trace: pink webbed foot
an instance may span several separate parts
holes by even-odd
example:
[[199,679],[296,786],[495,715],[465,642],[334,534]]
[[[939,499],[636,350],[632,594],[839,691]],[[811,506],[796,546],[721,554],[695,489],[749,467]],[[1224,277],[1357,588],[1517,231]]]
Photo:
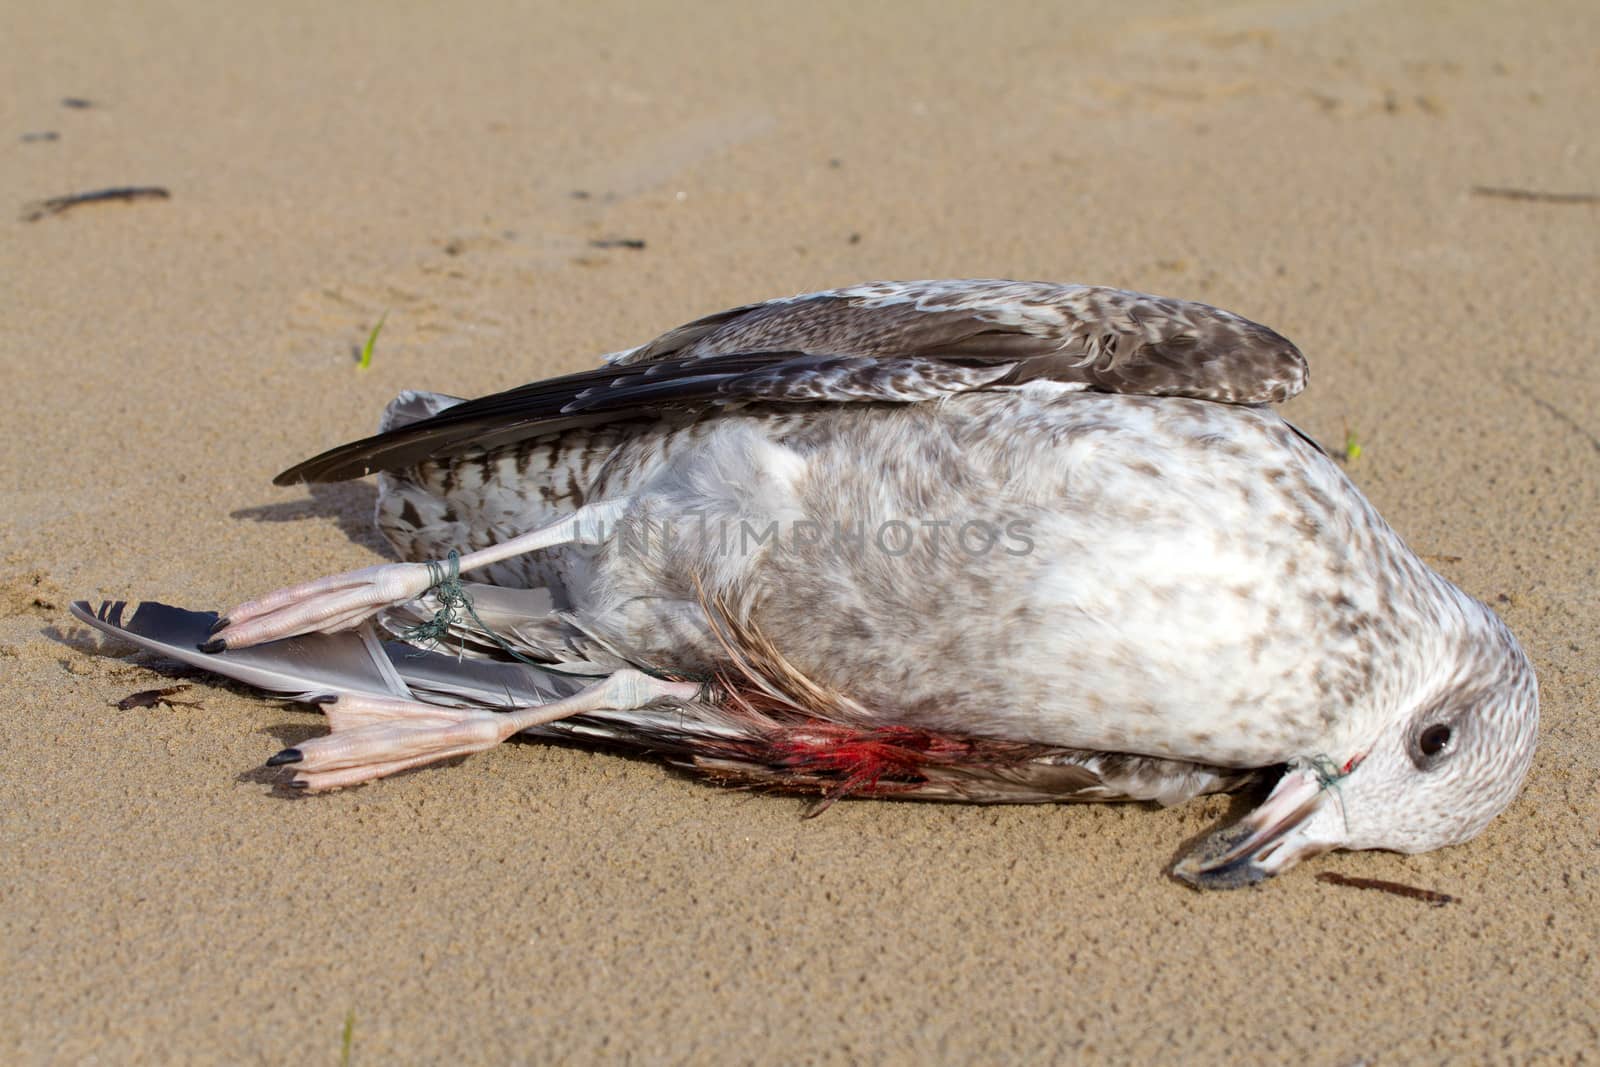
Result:
[[633,710],[661,700],[695,700],[701,688],[693,683],[664,681],[633,670],[621,670],[567,699],[506,712],[450,708],[401,699],[343,695],[324,706],[331,732],[279,752],[268,761],[268,766],[295,765],[297,773],[290,785],[310,791],[322,791],[354,785],[427,764],[486,750],[520,731],[572,715],[599,710]]
[[422,595],[434,584],[436,568],[424,563],[400,563],[374,566],[286,588],[238,606],[223,616],[210,641],[200,647],[202,652],[217,653],[229,648],[240,648],[315,632],[331,633],[354,628],[387,607]]
[[522,554],[571,543],[598,543],[606,538],[608,529],[630,505],[629,497],[595,502],[548,524],[494,545],[437,563],[398,563],[371,567],[286,588],[240,606],[221,618],[211,640],[201,647],[202,652],[215,653],[314,632],[328,633],[354,628],[388,606],[413,599],[447,578]]
[[396,699],[344,696],[324,706],[331,732],[280,752],[267,761],[267,766],[295,765],[298,772],[290,785],[310,791],[323,791],[361,783],[419,766],[489,749],[517,731],[509,716],[479,709],[455,709]]

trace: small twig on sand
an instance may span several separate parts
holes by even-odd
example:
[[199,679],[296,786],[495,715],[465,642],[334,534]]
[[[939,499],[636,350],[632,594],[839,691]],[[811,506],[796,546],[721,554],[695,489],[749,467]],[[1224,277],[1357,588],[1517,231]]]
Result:
[[1423,901],[1435,907],[1441,907],[1455,901],[1455,897],[1445,893],[1411,886],[1386,880],[1349,876],[1329,871],[1317,873],[1317,880],[1324,883],[1363,889],[1371,889],[1409,898]]
[[1472,195],[1520,201],[1566,204],[1585,204],[1600,203],[1600,193],[1557,193],[1511,187],[1472,186]]
[[132,201],[142,199],[170,199],[170,192],[164,187],[149,186],[145,187],[117,187],[76,194],[71,194],[31,203],[24,208],[21,220],[31,222],[49,216],[56,215],[83,204],[116,201]]

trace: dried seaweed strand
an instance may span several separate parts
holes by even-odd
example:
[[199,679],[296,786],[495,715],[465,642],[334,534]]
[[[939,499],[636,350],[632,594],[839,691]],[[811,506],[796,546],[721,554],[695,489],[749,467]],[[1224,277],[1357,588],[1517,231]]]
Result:
[[1317,880],[1324,883],[1356,888],[1376,890],[1424,902],[1435,907],[1441,907],[1457,900],[1454,896],[1445,893],[1386,880],[1351,876],[1329,871],[1317,873]]
[[153,708],[160,704],[170,707],[186,707],[199,708],[203,706],[197,702],[173,700],[172,696],[193,688],[189,683],[182,683],[174,686],[137,692],[114,702],[113,706],[121,710],[132,710],[140,708]]
[[157,186],[139,187],[130,186],[110,188],[56,197],[32,203],[25,208],[22,217],[23,221],[36,221],[45,217],[60,214],[70,209],[84,204],[114,201],[132,201],[142,199],[169,199],[171,194],[166,188]]
[[1557,193],[1513,187],[1472,186],[1472,195],[1520,201],[1563,204],[1585,204],[1600,203],[1600,193]]

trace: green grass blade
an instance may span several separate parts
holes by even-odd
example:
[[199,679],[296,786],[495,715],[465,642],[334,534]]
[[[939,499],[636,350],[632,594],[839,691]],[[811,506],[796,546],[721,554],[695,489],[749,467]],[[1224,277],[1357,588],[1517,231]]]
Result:
[[352,1052],[355,1015],[353,1007],[347,1014],[343,1027],[340,1062],[340,1067],[349,1067]]
[[388,310],[385,310],[369,335],[362,349],[358,366],[364,369],[370,367],[375,344],[387,318]]
[[1347,429],[1343,452],[1345,461],[1352,462],[1358,460],[1364,451],[1355,431]]

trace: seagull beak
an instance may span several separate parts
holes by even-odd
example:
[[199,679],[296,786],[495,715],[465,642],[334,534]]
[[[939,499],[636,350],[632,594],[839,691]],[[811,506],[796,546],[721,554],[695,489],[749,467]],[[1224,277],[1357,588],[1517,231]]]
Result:
[[1342,823],[1336,794],[1331,798],[1324,779],[1313,767],[1301,766],[1288,770],[1262,805],[1238,822],[1222,828],[1205,837],[1178,862],[1172,872],[1186,883],[1201,889],[1229,889],[1255,884],[1292,866],[1301,859],[1338,847],[1339,841],[1332,828]]

